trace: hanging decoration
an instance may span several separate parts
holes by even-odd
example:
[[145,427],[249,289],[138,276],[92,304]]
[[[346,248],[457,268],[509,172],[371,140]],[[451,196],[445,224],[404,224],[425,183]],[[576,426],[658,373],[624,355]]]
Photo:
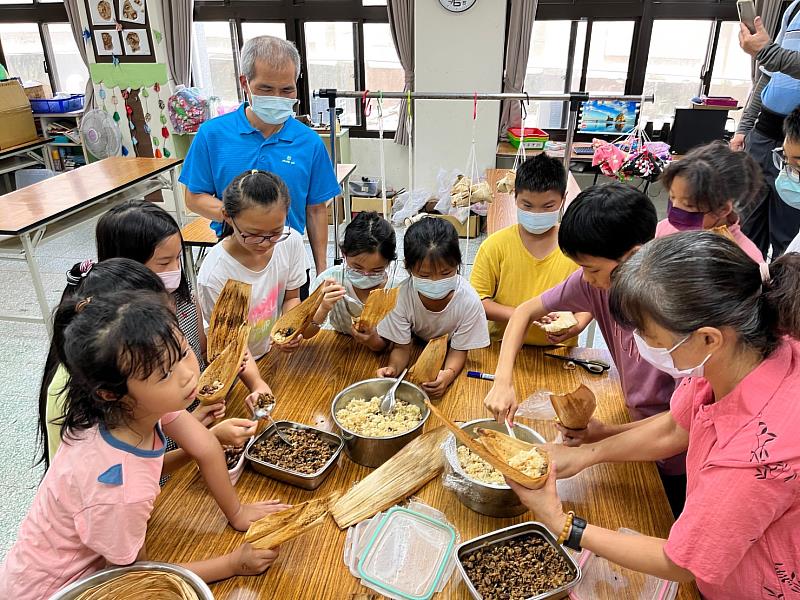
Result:
[[104,112],[108,112],[106,101],[107,94],[102,82],[99,85],[98,93],[98,97],[100,98],[102,105],[101,107]]
[[163,39],[163,35],[160,31],[156,30],[152,30],[152,33],[156,44],[161,44],[161,43]]
[[[165,113],[166,103],[162,98],[160,94],[161,86],[157,81],[153,86],[153,90],[158,98],[159,117],[159,121],[161,125],[161,137],[163,141],[156,135],[152,135],[152,140],[154,148],[154,154],[155,158],[170,157],[171,154],[166,145],[167,140],[170,134],[167,125],[167,117]],[[163,146],[163,150],[159,146]]]
[[89,43],[91,40],[92,36],[91,31],[87,28],[85,28],[82,32],[82,36],[83,38],[85,43]]

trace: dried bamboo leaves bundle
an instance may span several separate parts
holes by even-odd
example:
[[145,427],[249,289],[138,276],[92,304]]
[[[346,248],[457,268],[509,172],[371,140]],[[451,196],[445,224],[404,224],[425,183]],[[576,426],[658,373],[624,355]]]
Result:
[[444,363],[447,354],[448,344],[448,334],[430,340],[416,362],[409,370],[406,378],[411,382],[419,385],[435,381]]
[[381,321],[393,310],[396,304],[399,292],[399,288],[392,288],[388,289],[380,289],[371,291],[364,306],[361,316],[355,323],[355,329],[363,333],[373,328]]
[[443,466],[443,457],[440,448],[447,435],[446,428],[438,427],[411,441],[400,451],[358,483],[334,503],[331,508],[331,513],[339,529],[345,529],[390,507],[414,493],[429,481],[441,473]]
[[341,495],[337,492],[328,496],[311,500],[282,511],[268,515],[250,525],[244,539],[258,549],[269,549],[274,548],[285,542],[295,538],[322,524],[329,513],[330,507]]
[[511,169],[506,173],[504,177],[498,180],[496,184],[496,189],[498,193],[502,193],[513,194],[515,191],[516,169]]
[[214,306],[209,322],[209,327],[207,339],[207,357],[209,362],[213,362],[237,334],[241,325],[247,323],[249,311],[252,285],[231,279],[229,279],[223,288]]
[[489,203],[493,202],[493,194],[489,184],[485,181],[481,181],[473,184],[471,179],[460,174],[451,188],[450,195],[452,207],[465,207],[484,202]]
[[150,600],[195,600],[199,598],[193,587],[181,577],[175,574],[156,570],[143,570],[126,573],[112,580],[96,585],[77,596],[75,600],[107,600],[111,598],[118,600],[128,599],[137,600],[146,598]]

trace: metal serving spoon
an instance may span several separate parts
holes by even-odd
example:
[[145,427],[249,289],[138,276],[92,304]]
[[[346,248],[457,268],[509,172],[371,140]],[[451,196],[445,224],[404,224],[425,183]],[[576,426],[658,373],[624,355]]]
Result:
[[276,433],[281,440],[292,448],[294,445],[281,431],[271,417],[271,413],[275,406],[275,400],[263,407],[255,407],[253,413],[255,419],[260,420],[267,419],[270,424],[275,427]]
[[381,401],[380,405],[380,409],[383,414],[390,414],[394,408],[396,400],[395,393],[400,384],[403,380],[408,371],[407,367],[396,380]]

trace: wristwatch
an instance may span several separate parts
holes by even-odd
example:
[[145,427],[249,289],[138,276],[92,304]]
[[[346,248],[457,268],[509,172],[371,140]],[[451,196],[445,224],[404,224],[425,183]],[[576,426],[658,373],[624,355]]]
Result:
[[580,543],[587,524],[585,520],[575,515],[573,518],[571,529],[568,537],[564,544],[567,547],[576,551],[581,551],[582,548]]

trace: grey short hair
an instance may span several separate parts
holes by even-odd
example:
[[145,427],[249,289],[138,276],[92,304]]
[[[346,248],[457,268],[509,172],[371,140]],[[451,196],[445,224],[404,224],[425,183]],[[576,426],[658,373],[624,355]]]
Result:
[[765,358],[778,346],[782,335],[800,338],[800,253],[788,253],[768,265],[769,277],[764,282],[760,265],[747,255],[736,243],[717,233],[708,231],[688,231],[667,236],[647,243],[613,272],[609,303],[612,317],[624,327],[641,329],[648,318],[679,337],[683,337],[704,326],[720,328],[728,327],[735,331],[741,344],[760,351]]
[[271,68],[280,68],[285,66],[287,62],[291,61],[295,68],[296,79],[300,77],[301,63],[299,52],[293,43],[273,36],[263,35],[251,39],[246,42],[242,50],[240,59],[242,72],[248,80],[252,79],[255,75],[256,60],[264,60]]

